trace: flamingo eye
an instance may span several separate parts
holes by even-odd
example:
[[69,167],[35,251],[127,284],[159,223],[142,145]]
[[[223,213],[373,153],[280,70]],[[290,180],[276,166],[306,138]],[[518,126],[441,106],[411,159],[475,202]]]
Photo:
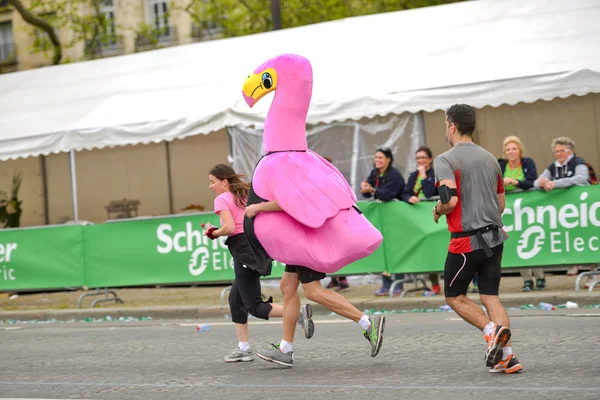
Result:
[[261,79],[263,86],[266,89],[270,89],[273,85],[273,81],[271,75],[268,73],[266,72],[262,75]]

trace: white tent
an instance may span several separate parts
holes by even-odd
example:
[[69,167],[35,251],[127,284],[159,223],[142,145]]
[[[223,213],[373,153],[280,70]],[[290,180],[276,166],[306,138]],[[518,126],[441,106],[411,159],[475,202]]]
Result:
[[312,125],[382,115],[443,109],[455,101],[467,102],[478,108],[600,92],[600,0],[482,0],[354,18],[274,32],[176,47],[125,56],[0,75],[0,160],[66,151],[155,142],[212,132],[227,126],[262,124],[269,101],[259,103],[257,109],[250,110],[241,98],[241,85],[248,73],[268,58],[283,53],[302,54],[311,60],[315,74],[313,99],[308,121]]

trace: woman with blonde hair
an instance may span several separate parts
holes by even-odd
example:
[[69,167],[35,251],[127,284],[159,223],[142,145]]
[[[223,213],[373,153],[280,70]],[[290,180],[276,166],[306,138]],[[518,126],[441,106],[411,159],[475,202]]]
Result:
[[[503,142],[503,150],[506,159],[499,160],[504,179],[504,185],[507,192],[512,191],[517,189],[526,190],[530,189],[534,186],[534,182],[537,178],[537,172],[535,164],[532,159],[524,156],[524,147],[519,137],[515,136],[507,136]],[[524,281],[522,291],[527,292],[534,290],[534,276],[536,279],[536,286],[537,290],[545,290],[546,284],[543,269],[539,268],[529,269],[521,270],[520,273]]]
[[499,160],[504,179],[504,183],[506,191],[517,190],[515,189],[527,190],[532,188],[535,180],[537,179],[537,170],[534,161],[530,158],[524,156],[525,150],[520,138],[516,136],[507,136],[503,142],[503,152],[506,158]]

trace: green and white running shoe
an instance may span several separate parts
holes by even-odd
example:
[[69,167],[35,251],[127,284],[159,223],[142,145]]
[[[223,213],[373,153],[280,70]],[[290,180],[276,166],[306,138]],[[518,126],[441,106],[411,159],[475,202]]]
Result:
[[369,317],[371,325],[367,330],[363,331],[365,337],[369,342],[371,346],[371,356],[374,357],[378,354],[382,344],[383,340],[383,334],[385,327],[385,316],[373,316]]

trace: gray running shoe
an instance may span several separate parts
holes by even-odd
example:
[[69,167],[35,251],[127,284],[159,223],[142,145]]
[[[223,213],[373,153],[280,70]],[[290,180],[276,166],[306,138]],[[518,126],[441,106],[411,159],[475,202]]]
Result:
[[279,345],[271,344],[268,348],[258,351],[256,351],[256,355],[260,358],[266,361],[272,362],[277,364],[289,367],[293,367],[293,352],[283,353],[280,350]]
[[385,316],[376,316],[374,317],[368,317],[372,325],[365,331],[363,331],[365,338],[370,342],[371,348],[371,356],[374,357],[378,354],[383,341],[383,334],[385,326]]
[[314,334],[314,323],[312,319],[312,308],[310,304],[305,304],[301,306],[301,307],[297,323],[303,327],[306,339],[310,339]]
[[224,357],[224,361],[227,363],[238,362],[246,362],[253,361],[254,357],[252,351],[248,350],[249,351],[243,351],[238,348],[234,349],[231,353]]

